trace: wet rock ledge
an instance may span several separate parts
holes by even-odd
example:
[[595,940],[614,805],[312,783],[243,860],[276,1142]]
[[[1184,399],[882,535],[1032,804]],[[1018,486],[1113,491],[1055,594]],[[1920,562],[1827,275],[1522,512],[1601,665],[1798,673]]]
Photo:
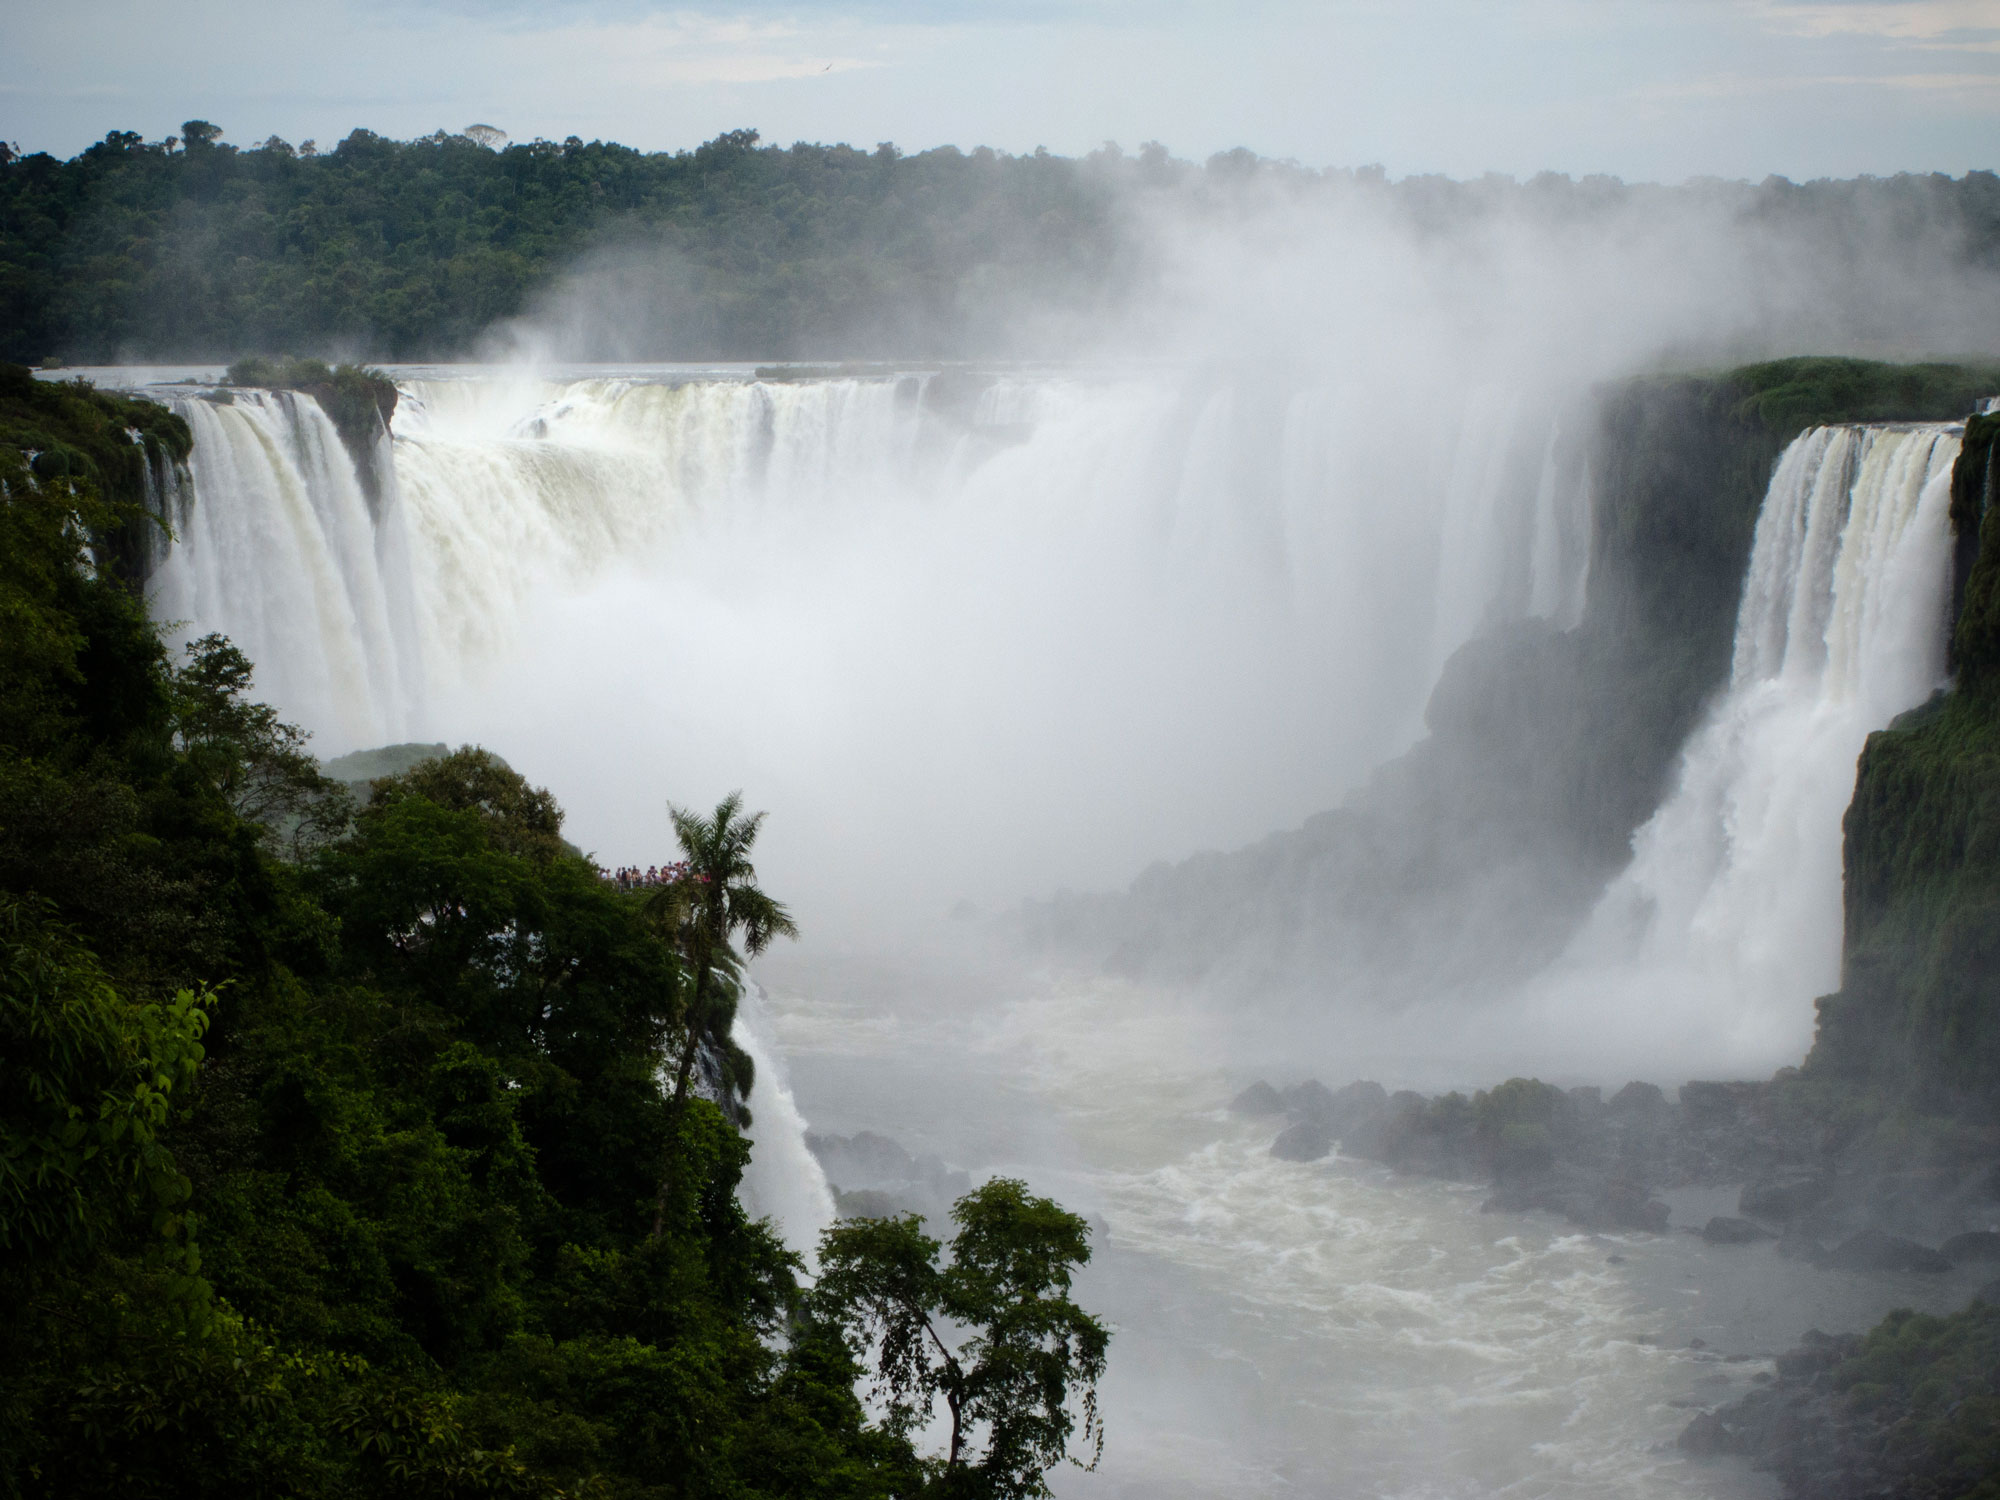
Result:
[[1339,1152],[1414,1174],[1492,1184],[1487,1211],[1547,1211],[1591,1230],[1666,1230],[1669,1210],[1656,1194],[1673,1187],[1742,1185],[1736,1215],[1715,1217],[1700,1231],[1710,1243],[1725,1245],[1776,1239],[1780,1253],[1806,1263],[1853,1270],[1940,1271],[1970,1260],[2000,1257],[2000,1141],[1981,1131],[1937,1132],[1923,1149],[1912,1150],[1905,1121],[1874,1120],[1787,1070],[1767,1082],[1687,1082],[1672,1098],[1652,1083],[1630,1082],[1607,1098],[1595,1086],[1565,1090],[1531,1079],[1512,1079],[1489,1091],[1426,1096],[1361,1080],[1336,1090],[1311,1079],[1283,1089],[1258,1081],[1231,1101],[1231,1111],[1276,1125],[1271,1154],[1305,1163]]

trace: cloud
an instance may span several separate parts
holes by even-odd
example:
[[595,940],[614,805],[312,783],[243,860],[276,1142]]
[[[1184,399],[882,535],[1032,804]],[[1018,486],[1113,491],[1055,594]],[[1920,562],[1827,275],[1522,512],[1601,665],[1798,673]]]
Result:
[[1985,51],[2000,50],[2000,19],[1991,0],[1861,0],[1857,3],[1789,3],[1785,0],[1760,0],[1752,8],[1768,28],[1781,34],[1813,38],[1860,37],[1948,50]]

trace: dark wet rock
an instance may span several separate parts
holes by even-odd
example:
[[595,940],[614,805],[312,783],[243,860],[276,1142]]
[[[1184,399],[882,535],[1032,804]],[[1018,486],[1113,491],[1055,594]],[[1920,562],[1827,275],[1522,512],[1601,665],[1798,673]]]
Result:
[[1828,1253],[1824,1262],[1829,1268],[1843,1270],[1941,1272],[1951,1269],[1951,1262],[1938,1252],[1913,1241],[1871,1227],[1855,1235]]
[[1352,1126],[1342,1137],[1343,1148],[1349,1155],[1396,1165],[1407,1170],[1422,1170],[1411,1165],[1404,1155],[1404,1149],[1426,1111],[1428,1102],[1421,1094],[1405,1090],[1390,1095],[1370,1117]]
[[1700,1233],[1705,1242],[1715,1245],[1741,1245],[1772,1237],[1769,1232],[1747,1219],[1721,1216],[1710,1218]]
[[1992,1231],[1973,1231],[1951,1236],[1940,1245],[1938,1253],[1954,1264],[1978,1261],[2000,1260],[2000,1234]]
[[1857,1350],[1860,1343],[1859,1335],[1830,1335],[1812,1328],[1804,1334],[1796,1348],[1778,1356],[1775,1362],[1781,1378],[1798,1379],[1832,1367]]
[[1309,1162],[1323,1158],[1333,1152],[1334,1136],[1327,1126],[1317,1120],[1305,1120],[1291,1126],[1279,1134],[1269,1152],[1276,1159],[1299,1162]]
[[1281,1091],[1283,1108],[1288,1112],[1302,1118],[1325,1121],[1329,1116],[1335,1097],[1332,1091],[1316,1080],[1310,1079]]
[[1734,1121],[1744,1112],[1745,1106],[1753,1102],[1767,1086],[1761,1083],[1691,1081],[1682,1085],[1679,1091],[1679,1104],[1692,1120],[1699,1123]]
[[1614,1112],[1627,1115],[1657,1113],[1670,1108],[1663,1092],[1656,1084],[1634,1081],[1623,1086],[1609,1101],[1608,1108]]
[[804,1142],[825,1171],[842,1217],[877,1217],[914,1211],[939,1220],[947,1214],[951,1203],[971,1189],[969,1174],[951,1167],[934,1155],[913,1156],[895,1140],[867,1130],[848,1137],[808,1131]]
[[1391,1098],[1381,1084],[1362,1080],[1350,1083],[1330,1096],[1326,1109],[1326,1122],[1341,1134],[1360,1127],[1381,1114],[1388,1106]]
[[1771,1176],[1745,1186],[1739,1198],[1739,1212],[1750,1217],[1786,1222],[1810,1210],[1828,1197],[1832,1189],[1831,1181],[1823,1174],[1808,1172],[1794,1172]]
[[1286,1108],[1284,1099],[1274,1087],[1267,1082],[1261,1080],[1252,1084],[1233,1099],[1228,1106],[1231,1112],[1256,1117],[1270,1116],[1284,1113]]

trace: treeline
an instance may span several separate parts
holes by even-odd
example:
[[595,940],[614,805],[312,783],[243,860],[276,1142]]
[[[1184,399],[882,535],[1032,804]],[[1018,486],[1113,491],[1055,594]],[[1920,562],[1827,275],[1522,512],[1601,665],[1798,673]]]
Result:
[[402,360],[464,352],[590,246],[638,244],[674,281],[673,353],[688,357],[842,355],[916,342],[943,348],[966,335],[981,303],[1005,301],[1027,286],[1088,296],[1114,279],[1120,247],[1107,182],[1075,161],[936,150],[917,157],[838,146],[756,147],[754,131],[729,132],[691,152],[646,154],[616,144],[538,141],[497,151],[459,134],[398,143],[359,129],[327,152],[307,153],[275,140],[241,151],[192,121],[176,143],[116,131],[69,162],[29,154],[0,166],[0,358],[76,362],[148,356],[227,358],[282,349]]
[[[0,1496],[661,1497],[1036,1496],[1077,1430],[1090,1443],[1106,1335],[1067,1295],[1089,1250],[1084,1222],[1002,1179],[962,1199],[949,1252],[911,1218],[848,1224],[824,1238],[819,1282],[739,1200],[751,1071],[728,1041],[742,954],[788,925],[746,859],[757,825],[729,805],[683,824],[699,878],[677,892],[622,892],[563,840],[560,806],[483,750],[461,750],[373,784],[364,806],[323,776],[298,733],[250,697],[250,664],[224,639],[170,655],[117,566],[119,533],[143,523],[144,468],[125,469],[108,433],[142,464],[186,457],[187,430],[164,411],[0,370]],[[919,1442],[936,1396],[954,1415],[950,1453],[927,1456]],[[856,1394],[871,1375],[884,1399],[876,1420]]]
[[494,324],[522,313],[580,260],[591,270],[597,324],[573,333],[599,357],[743,359],[972,356],[1053,351],[1052,335],[1158,291],[1160,216],[1197,226],[1233,212],[1250,194],[1363,195],[1418,229],[1441,229],[1499,209],[1570,222],[1649,202],[1704,202],[1780,229],[1822,225],[1816,244],[1833,259],[1856,254],[1857,236],[1945,236],[1970,261],[2000,268],[2000,179],[1989,172],[1790,184],[1697,183],[1670,189],[1568,177],[1386,180],[1379,169],[1316,172],[1234,150],[1195,167],[1151,143],[1132,156],[1110,147],[1083,158],[837,145],[760,146],[755,131],[730,131],[689,152],[655,153],[575,138],[504,146],[446,132],[401,143],[358,129],[327,151],[275,139],[241,150],[211,124],[195,120],[161,141],[118,130],[69,161],[0,146],[0,358],[22,361],[215,360],[282,351],[390,361],[466,355]]

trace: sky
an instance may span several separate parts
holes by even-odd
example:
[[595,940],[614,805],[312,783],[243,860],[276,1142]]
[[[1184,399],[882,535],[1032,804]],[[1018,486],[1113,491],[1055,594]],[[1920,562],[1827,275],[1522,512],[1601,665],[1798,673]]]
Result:
[[328,146],[358,125],[397,138],[490,123],[517,139],[603,138],[650,150],[689,148],[729,128],[757,128],[767,142],[818,141],[1082,153],[1114,140],[1128,150],[1155,139],[1189,160],[1238,146],[1315,167],[1381,164],[1393,175],[1565,172],[1657,181],[1963,171],[2000,165],[2000,0],[1145,0],[807,0],[729,5],[621,0],[175,0],[0,0],[0,139],[67,156],[118,128],[157,138],[204,117],[241,145],[276,136]]

